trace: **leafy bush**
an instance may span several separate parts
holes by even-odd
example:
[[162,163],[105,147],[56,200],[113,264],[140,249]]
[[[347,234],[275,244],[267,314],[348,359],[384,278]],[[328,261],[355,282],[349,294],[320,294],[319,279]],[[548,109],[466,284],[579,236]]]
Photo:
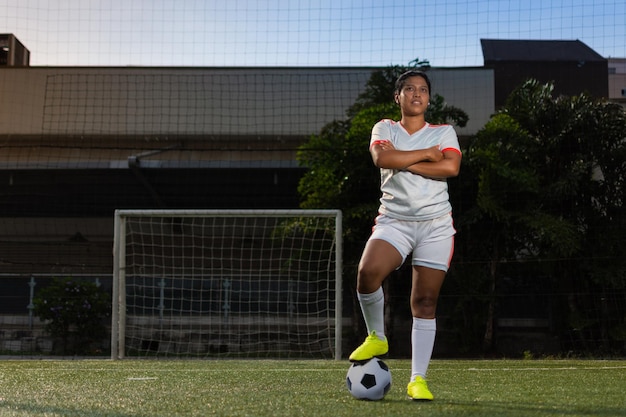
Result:
[[110,295],[93,283],[71,278],[54,278],[51,284],[39,291],[33,301],[35,315],[46,322],[45,327],[48,333],[62,342],[62,346],[57,351],[62,354],[89,354],[93,345],[100,342],[107,334],[105,320],[110,314]]

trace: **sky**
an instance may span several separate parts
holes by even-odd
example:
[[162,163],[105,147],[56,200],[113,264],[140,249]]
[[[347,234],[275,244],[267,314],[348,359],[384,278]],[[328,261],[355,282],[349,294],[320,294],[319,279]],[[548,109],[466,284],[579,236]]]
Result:
[[511,39],[580,40],[604,57],[626,58],[626,0],[528,0],[524,1],[398,0],[0,0],[0,33],[12,33],[31,51],[31,66],[106,66],[277,67],[292,66],[334,67],[404,65],[417,58],[428,60],[433,67],[483,66],[480,39]]

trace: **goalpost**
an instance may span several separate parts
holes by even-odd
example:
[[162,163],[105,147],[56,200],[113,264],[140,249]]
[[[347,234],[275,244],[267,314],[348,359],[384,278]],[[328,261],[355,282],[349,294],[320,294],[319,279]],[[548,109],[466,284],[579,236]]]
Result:
[[111,359],[130,357],[222,357],[257,358],[341,358],[342,324],[342,215],[340,210],[115,210]]

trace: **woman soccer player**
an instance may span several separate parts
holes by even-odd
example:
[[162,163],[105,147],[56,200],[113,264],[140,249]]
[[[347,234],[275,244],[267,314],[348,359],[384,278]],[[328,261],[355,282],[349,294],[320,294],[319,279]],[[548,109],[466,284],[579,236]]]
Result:
[[384,295],[381,285],[387,276],[402,265],[407,256],[411,255],[412,271],[412,285],[410,304],[413,318],[411,338],[412,346],[412,371],[407,393],[413,400],[432,400],[433,396],[426,383],[426,373],[432,354],[436,330],[435,316],[438,297],[453,254],[455,229],[453,225],[446,178],[457,176],[460,169],[461,153],[456,133],[450,125],[430,125],[425,119],[432,85],[426,74],[419,71],[409,71],[398,77],[393,96],[401,111],[401,121],[381,120],[372,129],[370,151],[374,163],[381,171],[381,203],[372,233],[364,249],[359,265],[357,279],[357,294],[369,336],[350,356],[351,361],[365,361],[389,352],[384,326]]

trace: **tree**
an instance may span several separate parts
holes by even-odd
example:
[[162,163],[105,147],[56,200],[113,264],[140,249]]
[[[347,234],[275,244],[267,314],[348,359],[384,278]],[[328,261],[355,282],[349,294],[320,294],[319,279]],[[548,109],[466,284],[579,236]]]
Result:
[[92,344],[101,343],[106,336],[106,328],[104,320],[109,316],[111,307],[110,296],[95,284],[90,282],[68,278],[55,278],[50,285],[42,289],[33,300],[35,315],[46,322],[45,327],[48,333],[63,344],[59,347],[60,354],[86,354],[91,353]]
[[[474,259],[487,259],[491,293],[495,294],[505,275],[512,273],[509,265],[515,265],[526,274],[544,275],[549,278],[542,284],[566,295],[551,312],[562,332],[580,325],[600,327],[607,324],[595,322],[585,315],[583,306],[589,301],[575,296],[575,287],[594,292],[589,283],[601,284],[603,289],[624,289],[626,247],[619,235],[623,229],[626,168],[626,118],[620,106],[591,98],[584,94],[573,97],[553,97],[553,85],[530,80],[511,94],[504,107],[478,133],[470,145],[466,163],[477,179],[476,204],[464,214],[465,235],[481,243],[464,247]],[[484,348],[488,350],[494,346],[493,327],[496,304],[492,297],[488,308],[486,329],[484,335]],[[595,329],[609,335],[611,328]],[[623,318],[626,307],[622,305],[622,312],[615,312]]]

